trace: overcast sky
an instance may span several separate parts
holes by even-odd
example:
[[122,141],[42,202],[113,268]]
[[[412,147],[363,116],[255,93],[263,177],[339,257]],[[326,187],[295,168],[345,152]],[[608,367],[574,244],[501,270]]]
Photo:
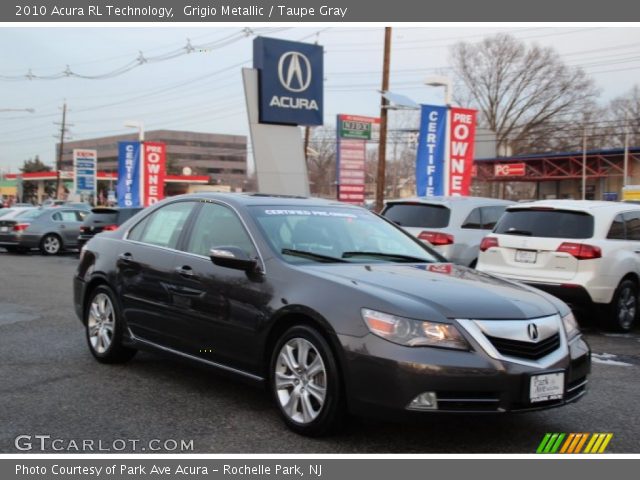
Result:
[[[328,28],[324,26],[280,29],[253,28],[254,32],[243,33],[240,27],[193,27],[188,28],[130,28],[112,27],[96,28],[0,28],[0,170],[16,172],[24,160],[38,155],[47,164],[54,165],[57,127],[54,123],[60,121],[62,103],[66,99],[69,109],[70,137],[75,140],[133,132],[122,125],[127,120],[142,120],[147,130],[168,129],[248,135],[240,68],[251,64],[253,34],[319,43],[325,47],[325,125],[335,125],[335,114],[346,113],[377,116],[379,112],[379,87],[381,75],[383,27]],[[507,32],[526,41],[556,48],[569,65],[582,65],[601,90],[602,103],[626,92],[635,84],[640,84],[640,28],[566,27],[529,27],[495,28],[393,28],[391,90],[408,96],[421,103],[443,103],[442,89],[423,86],[423,79],[431,73],[447,73],[450,46],[458,40],[477,41],[486,35]],[[188,38],[196,51],[162,61],[149,61],[120,75],[114,75],[121,67],[134,64],[141,51],[144,60],[177,52],[187,45]],[[89,76],[106,75],[101,79],[62,78],[53,80],[25,79],[28,70],[39,77],[63,73],[67,67],[74,73]],[[35,108],[35,113],[6,112],[5,109]]]

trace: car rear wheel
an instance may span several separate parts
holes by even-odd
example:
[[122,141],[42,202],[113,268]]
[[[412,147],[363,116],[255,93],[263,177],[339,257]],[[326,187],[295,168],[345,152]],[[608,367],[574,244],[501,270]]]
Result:
[[290,328],[284,333],[277,342],[272,354],[270,383],[275,401],[287,426],[297,433],[309,436],[321,436],[334,430],[339,426],[344,414],[344,410],[339,372],[335,358],[326,340],[316,329],[303,325]]
[[607,318],[609,327],[613,330],[623,332],[627,332],[631,330],[636,320],[638,312],[638,287],[636,283],[630,280],[623,280],[619,285],[614,295],[613,300],[609,305]]
[[55,255],[59,254],[62,249],[62,240],[58,235],[54,234],[47,234],[41,239],[40,246],[40,250],[43,255]]
[[123,363],[131,359],[135,355],[136,350],[123,345],[124,325],[113,294],[108,287],[101,285],[92,292],[86,308],[85,315],[86,336],[91,354],[101,363]]

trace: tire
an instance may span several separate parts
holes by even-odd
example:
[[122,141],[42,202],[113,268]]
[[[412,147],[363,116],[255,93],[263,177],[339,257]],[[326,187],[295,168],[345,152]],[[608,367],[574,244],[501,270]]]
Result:
[[47,234],[41,239],[39,247],[40,250],[43,255],[57,255],[62,251],[63,247],[62,239],[58,235],[54,234]]
[[302,435],[316,437],[333,432],[341,425],[345,410],[340,374],[334,354],[324,338],[315,328],[300,324],[289,329],[277,341],[273,350],[270,365],[269,385],[275,402],[286,425],[295,432]]
[[623,280],[618,286],[614,294],[612,302],[608,306],[605,319],[607,327],[613,331],[622,332],[630,332],[636,321],[638,314],[638,286],[633,280]]
[[137,350],[123,345],[123,338],[125,326],[119,308],[112,291],[105,285],[100,285],[91,292],[85,311],[84,319],[86,337],[90,351],[98,362],[110,364],[127,362],[136,354]]

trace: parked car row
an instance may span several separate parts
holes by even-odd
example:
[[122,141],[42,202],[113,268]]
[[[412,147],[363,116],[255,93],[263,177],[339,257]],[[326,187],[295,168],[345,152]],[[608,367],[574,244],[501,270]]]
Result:
[[604,325],[613,330],[630,331],[634,325],[638,315],[638,295],[640,291],[640,206],[629,203],[561,200],[551,200],[516,203],[484,198],[464,197],[429,197],[388,202],[382,214],[421,240],[431,245],[451,262],[476,268],[481,271],[505,278],[522,282],[548,292],[564,300],[575,309],[593,311],[595,306]]
[[141,209],[95,208],[91,210],[84,204],[62,204],[44,208],[24,207],[3,209],[0,213],[0,246],[11,252],[25,252],[36,248],[44,255],[55,255],[70,249],[80,248],[91,238],[96,234],[104,230],[113,230]]

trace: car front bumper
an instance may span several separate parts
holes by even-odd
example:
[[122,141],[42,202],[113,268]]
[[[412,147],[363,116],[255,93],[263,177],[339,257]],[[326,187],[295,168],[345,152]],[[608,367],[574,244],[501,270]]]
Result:
[[[345,382],[351,411],[356,414],[392,417],[401,417],[434,412],[494,413],[536,410],[561,406],[579,400],[586,392],[588,375],[590,371],[590,349],[580,336],[567,345],[568,353],[560,360],[544,368],[540,368],[492,358],[482,351],[463,351],[424,347],[406,347],[389,342],[373,335],[362,337],[338,336],[344,349]],[[529,387],[531,375],[564,371],[564,395],[562,399],[533,403],[529,401]],[[418,411],[408,408],[412,400],[423,392],[435,392],[437,396],[437,409]]]

